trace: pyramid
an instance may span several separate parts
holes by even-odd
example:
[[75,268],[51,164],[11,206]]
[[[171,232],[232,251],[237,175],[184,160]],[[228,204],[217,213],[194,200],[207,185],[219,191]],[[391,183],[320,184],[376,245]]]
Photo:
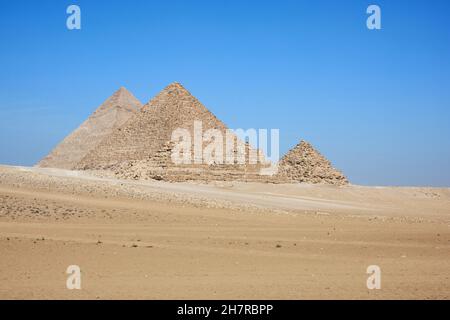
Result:
[[292,149],[279,161],[278,170],[278,175],[280,179],[292,182],[321,183],[327,184],[340,185],[348,184],[348,181],[344,175],[333,167],[329,161],[317,151],[314,148],[310,143],[303,140]]
[[[206,178],[212,171],[216,171],[218,179],[225,179],[226,174],[229,178],[241,175],[249,168],[244,165],[240,167],[226,164],[218,165],[199,164],[191,165],[176,165],[172,163],[171,156],[173,145],[171,141],[174,130],[181,128],[189,131],[193,138],[195,121],[201,122],[203,132],[209,129],[217,129],[225,136],[226,126],[179,83],[173,83],[164,88],[161,92],[145,105],[121,127],[116,129],[93,150],[88,153],[77,166],[77,169],[86,170],[109,170],[115,172],[119,178],[148,179],[159,175],[166,176],[171,175],[172,180],[182,181],[191,179],[195,176],[199,178]],[[248,144],[245,151],[249,152]],[[254,166],[253,171],[258,169]]]
[[97,109],[75,130],[62,141],[62,142],[37,164],[38,167],[49,167],[67,169],[74,169],[83,158],[91,151],[97,147],[104,138],[111,134],[114,130],[122,125],[134,114],[139,110],[142,104],[125,88],[121,87]]

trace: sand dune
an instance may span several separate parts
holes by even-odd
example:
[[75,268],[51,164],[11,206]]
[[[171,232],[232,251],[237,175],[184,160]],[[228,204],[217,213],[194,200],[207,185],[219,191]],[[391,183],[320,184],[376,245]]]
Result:
[[[58,169],[1,166],[0,174],[0,298],[48,299],[115,298],[205,299],[224,298],[250,299],[355,298],[359,299],[450,298],[450,190],[434,188],[404,188],[289,184],[291,185],[228,182],[196,183],[170,183],[158,181],[129,181],[95,177],[86,172],[67,171]],[[82,290],[66,290],[66,267],[73,264],[80,265],[82,272]],[[373,264],[380,265],[382,272],[382,290],[368,290],[366,286],[366,267]]]

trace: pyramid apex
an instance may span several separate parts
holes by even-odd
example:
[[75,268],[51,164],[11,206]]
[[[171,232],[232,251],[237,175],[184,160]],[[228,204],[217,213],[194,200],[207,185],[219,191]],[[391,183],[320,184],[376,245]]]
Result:
[[93,115],[97,115],[102,114],[107,111],[113,109],[117,107],[131,111],[135,111],[139,109],[142,105],[142,103],[129,91],[123,86],[121,86],[107,99],[103,103],[94,113]]
[[132,102],[138,105],[141,105],[141,103],[126,87],[122,86],[113,94],[112,98],[113,97],[115,96],[123,99],[134,101]]
[[123,86],[120,86],[118,90],[117,89],[115,93],[122,94],[131,94],[131,92]]
[[296,147],[312,147],[312,144],[305,140],[303,138],[297,145]]
[[165,90],[175,89],[179,89],[187,91],[187,89],[179,82],[174,82],[170,83],[170,84],[166,86]]
[[151,102],[151,101],[159,96],[164,96],[168,94],[173,94],[180,97],[192,96],[192,95],[181,83],[177,82],[172,82],[159,92],[160,93],[147,103],[147,104]]

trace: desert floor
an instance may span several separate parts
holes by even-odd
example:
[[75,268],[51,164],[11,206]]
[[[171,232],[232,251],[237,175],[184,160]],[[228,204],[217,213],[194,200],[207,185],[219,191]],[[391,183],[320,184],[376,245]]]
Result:
[[[138,182],[99,178],[84,173],[61,170],[0,166],[0,298],[5,299],[252,299],[450,299],[450,189],[345,186],[347,187],[242,183],[194,183]],[[81,290],[67,290],[66,285],[66,267],[77,264],[81,269]],[[366,285],[368,265],[378,265],[381,269],[381,290],[368,290]]]

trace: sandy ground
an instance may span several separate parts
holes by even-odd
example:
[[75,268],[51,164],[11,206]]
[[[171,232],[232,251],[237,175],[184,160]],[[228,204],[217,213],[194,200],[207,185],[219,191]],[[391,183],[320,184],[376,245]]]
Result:
[[[195,183],[135,182],[94,177],[84,173],[61,170],[0,166],[0,299],[112,299],[342,299],[450,299],[450,189],[424,188],[383,188],[352,186],[345,187],[243,183],[212,183],[207,185]],[[66,289],[66,267],[77,264],[81,268],[82,290]],[[366,269],[369,265],[378,265],[381,269],[381,290],[368,290]]]

